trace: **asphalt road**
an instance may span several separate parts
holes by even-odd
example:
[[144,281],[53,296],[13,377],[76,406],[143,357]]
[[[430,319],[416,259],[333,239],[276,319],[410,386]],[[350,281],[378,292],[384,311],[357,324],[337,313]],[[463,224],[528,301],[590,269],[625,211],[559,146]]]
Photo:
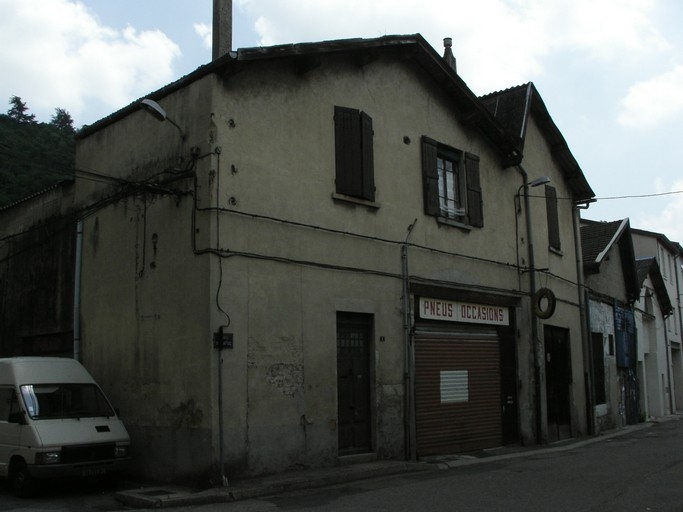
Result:
[[[214,512],[341,511],[418,511],[422,512],[457,511],[503,511],[507,512],[562,511],[580,512],[683,511],[683,420],[670,420],[625,435],[552,453],[533,452],[523,457],[503,460],[485,460],[477,464],[440,471],[414,472],[320,489],[289,493],[273,497],[231,503],[173,508],[176,511]],[[23,500],[14,498],[5,487],[0,488],[0,510],[49,511],[104,511],[125,510],[124,506],[115,501],[110,491],[73,484],[48,488],[37,499]]]

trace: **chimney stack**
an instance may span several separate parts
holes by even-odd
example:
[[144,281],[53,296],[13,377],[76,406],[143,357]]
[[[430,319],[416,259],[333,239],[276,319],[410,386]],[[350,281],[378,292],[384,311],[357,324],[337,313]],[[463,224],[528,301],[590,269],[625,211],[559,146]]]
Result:
[[450,67],[457,73],[456,60],[452,51],[452,38],[446,37],[443,41],[444,47],[445,49],[443,58]]
[[232,50],[232,0],[213,0],[213,10],[212,59],[214,60],[228,53]]

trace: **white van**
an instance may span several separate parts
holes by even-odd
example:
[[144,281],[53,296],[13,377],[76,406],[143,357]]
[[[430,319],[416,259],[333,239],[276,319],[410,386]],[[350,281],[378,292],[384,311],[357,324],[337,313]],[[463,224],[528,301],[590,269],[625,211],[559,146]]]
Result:
[[60,477],[81,477],[107,475],[123,471],[130,461],[130,440],[126,429],[102,391],[84,367],[75,359],[50,357],[0,358],[0,477],[8,477],[14,490],[18,495],[27,496],[33,492],[37,479]]

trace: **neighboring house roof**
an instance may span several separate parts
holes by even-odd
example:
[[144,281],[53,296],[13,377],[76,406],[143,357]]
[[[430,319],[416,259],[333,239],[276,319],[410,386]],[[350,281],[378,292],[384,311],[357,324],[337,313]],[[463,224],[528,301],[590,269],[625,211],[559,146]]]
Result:
[[642,288],[644,282],[649,274],[652,283],[654,287],[654,291],[663,314],[666,317],[673,313],[673,306],[669,296],[658,264],[656,258],[652,257],[636,260],[639,288]]
[[672,241],[664,234],[655,232],[638,229],[633,228],[632,231],[635,234],[648,237],[654,238],[656,239],[669,250],[672,254],[676,255],[683,256],[683,249],[679,243]]
[[595,193],[588,183],[579,165],[569,149],[566,141],[550,115],[539,93],[533,84],[529,83],[486,95],[479,98],[497,120],[505,127],[516,140],[517,149],[520,154],[524,153],[525,138],[530,116],[533,115],[550,148],[551,154],[561,169],[574,195],[575,200],[589,200],[595,197]]
[[625,287],[629,301],[636,301],[640,293],[640,288],[635,261],[635,257],[629,219],[610,222],[598,222],[585,220],[581,220],[581,243],[583,258],[583,267],[586,275],[600,273],[600,267],[614,248],[619,251],[622,263]]
[[[393,54],[400,57],[402,61],[415,65],[446,92],[463,121],[476,128],[497,148],[504,166],[517,165],[520,161],[516,141],[501,124],[496,121],[488,110],[457,74],[446,59],[442,58],[420,34],[402,36],[388,36],[372,39],[350,39],[309,43],[290,44],[268,47],[245,48],[226,54],[180,79],[146,96],[150,99],[157,101],[171,93],[183,88],[205,76],[214,73],[226,78],[253,66],[267,65],[274,61],[289,61],[299,72],[304,73],[320,65],[322,58],[331,55],[346,54],[356,59],[360,66],[366,64],[386,54]],[[115,122],[139,108],[139,100],[79,131],[78,137],[82,139]]]
[[0,211],[8,210],[17,206],[21,204],[29,201],[37,197],[48,193],[56,189],[64,187],[70,185],[74,183],[74,178],[66,178],[55,183],[47,187],[15,201],[0,207]]

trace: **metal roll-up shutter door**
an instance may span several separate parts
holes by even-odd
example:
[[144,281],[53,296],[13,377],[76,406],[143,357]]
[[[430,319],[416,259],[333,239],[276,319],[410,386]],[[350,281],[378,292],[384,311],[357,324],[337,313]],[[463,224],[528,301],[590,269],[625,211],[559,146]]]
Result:
[[468,452],[502,445],[500,373],[500,351],[498,335],[494,329],[473,327],[451,330],[420,327],[415,332],[415,395],[417,444],[418,456],[438,455]]

